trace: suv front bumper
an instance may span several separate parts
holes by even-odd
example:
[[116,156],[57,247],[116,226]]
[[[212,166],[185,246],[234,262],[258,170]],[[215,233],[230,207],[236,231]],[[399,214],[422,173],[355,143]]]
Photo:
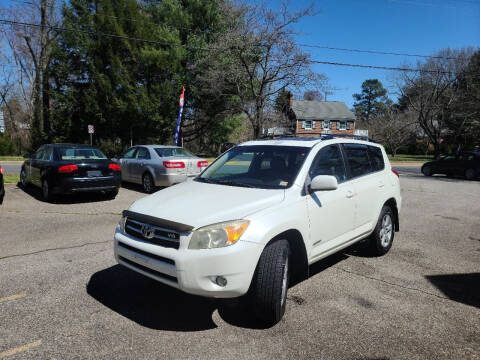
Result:
[[[242,296],[248,291],[258,260],[263,250],[263,246],[252,242],[240,241],[232,246],[215,249],[193,250],[188,249],[189,237],[183,238],[179,249],[167,248],[137,239],[123,232],[117,227],[114,237],[114,251],[117,262],[133,270],[158,281],[191,294],[219,298],[230,298]],[[218,285],[215,280],[217,276],[222,276],[228,281],[224,287]]]

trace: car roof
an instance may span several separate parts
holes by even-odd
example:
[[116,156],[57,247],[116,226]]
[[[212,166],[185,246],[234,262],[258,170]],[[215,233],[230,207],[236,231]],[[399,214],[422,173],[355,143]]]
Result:
[[146,147],[151,149],[156,148],[182,148],[182,147],[171,145],[154,145],[156,144],[150,145],[144,145],[138,144],[140,145],[135,145],[132,147]]
[[238,145],[239,146],[253,146],[257,145],[278,146],[286,146],[307,147],[312,148],[319,144],[349,143],[356,144],[360,144],[381,147],[381,145],[373,142],[362,140],[358,140],[344,137],[338,138],[327,138],[329,139],[313,138],[287,137],[289,138],[269,139],[263,139],[248,141]]
[[95,147],[90,145],[84,144],[63,143],[52,143],[50,144],[45,144],[44,146],[64,147],[85,148],[97,148]]

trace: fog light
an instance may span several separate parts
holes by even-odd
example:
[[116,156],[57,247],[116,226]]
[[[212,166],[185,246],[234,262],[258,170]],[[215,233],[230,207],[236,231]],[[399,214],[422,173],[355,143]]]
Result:
[[227,284],[227,279],[225,277],[221,276],[217,276],[215,280],[216,284],[222,287],[225,287]]

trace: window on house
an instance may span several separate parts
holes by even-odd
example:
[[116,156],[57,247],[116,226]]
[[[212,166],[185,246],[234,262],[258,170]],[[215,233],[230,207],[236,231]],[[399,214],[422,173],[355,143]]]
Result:
[[322,129],[326,130],[330,129],[330,121],[327,121],[323,120],[322,123]]
[[313,128],[312,120],[305,120],[304,123],[304,129],[308,130],[312,130]]
[[338,130],[347,130],[347,121],[339,121],[338,124]]

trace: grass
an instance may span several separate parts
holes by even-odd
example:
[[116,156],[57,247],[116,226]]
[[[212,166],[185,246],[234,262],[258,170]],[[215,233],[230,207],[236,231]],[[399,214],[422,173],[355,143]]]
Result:
[[391,162],[423,162],[421,163],[428,161],[433,160],[433,156],[427,155],[414,155],[398,154],[394,157],[392,157],[389,153],[388,157]]
[[0,156],[0,161],[22,161],[25,159],[21,156]]
[[20,179],[19,178],[19,174],[3,174],[4,182],[5,184],[9,184],[14,183],[14,184],[18,183]]

